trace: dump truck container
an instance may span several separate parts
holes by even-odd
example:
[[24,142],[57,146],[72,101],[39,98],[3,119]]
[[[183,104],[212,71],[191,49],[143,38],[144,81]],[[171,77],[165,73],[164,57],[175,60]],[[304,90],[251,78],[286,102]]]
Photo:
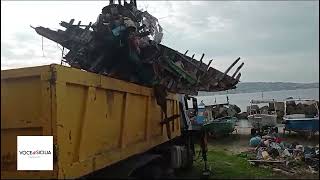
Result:
[[[136,154],[142,153],[169,140],[166,133],[166,126],[160,124],[164,116],[154,97],[152,88],[146,87],[120,80],[72,68],[54,64],[44,66],[7,70],[1,71],[1,178],[73,178],[80,177],[115,163]],[[54,154],[53,171],[17,171],[17,136],[25,136],[23,135],[53,136],[54,146]],[[168,116],[179,114],[179,105],[176,95],[168,93],[167,102],[167,110]],[[180,118],[170,122],[171,138],[180,137]]]

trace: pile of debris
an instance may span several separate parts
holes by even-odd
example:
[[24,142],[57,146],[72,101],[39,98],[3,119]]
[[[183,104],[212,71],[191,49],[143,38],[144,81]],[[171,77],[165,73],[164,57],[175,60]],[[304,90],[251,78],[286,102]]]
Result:
[[271,167],[275,171],[283,173],[289,175],[299,174],[303,172],[319,173],[319,144],[313,147],[311,146],[304,146],[297,143],[292,143],[292,144],[285,142],[275,133],[271,133],[261,137],[257,136],[250,139],[250,146],[254,146],[256,148],[251,153],[255,153],[255,157],[248,160],[251,164],[258,165],[262,165],[262,167]]
[[96,73],[101,74],[150,87],[158,87],[163,86],[167,90],[171,92],[194,95],[197,95],[198,91],[221,91],[235,88],[241,76],[240,70],[244,63],[239,66],[231,76],[227,74],[240,59],[239,57],[224,73],[210,67],[212,60],[207,64],[203,63],[204,53],[199,61],[194,58],[194,54],[190,57],[186,55],[188,51],[183,54],[161,44],[163,35],[162,28],[157,19],[146,11],[142,11],[138,10],[136,1],[130,1],[130,3],[118,1],[118,5],[110,0],[110,4],[103,8],[95,23],[87,25],[82,25],[80,20],[78,24],[74,24],[74,18],[69,22],[62,21],[60,25],[66,29],[54,31],[43,27],[33,27],[37,33],[61,45],[70,51],[63,57],[63,61],[73,67]]

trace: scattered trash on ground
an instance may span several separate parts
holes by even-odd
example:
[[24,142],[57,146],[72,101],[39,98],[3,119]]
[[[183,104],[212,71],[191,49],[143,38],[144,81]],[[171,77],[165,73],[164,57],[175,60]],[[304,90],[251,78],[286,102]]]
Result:
[[249,151],[239,154],[239,156],[247,158],[249,163],[256,166],[266,166],[271,168],[275,172],[279,172],[287,175],[291,175],[300,174],[304,172],[308,172],[314,174],[319,173],[319,144],[316,146],[306,146],[302,145],[297,142],[292,143],[288,143],[279,138],[277,133],[273,133],[265,136],[259,137],[261,136],[252,137],[249,142],[249,145],[254,148]]

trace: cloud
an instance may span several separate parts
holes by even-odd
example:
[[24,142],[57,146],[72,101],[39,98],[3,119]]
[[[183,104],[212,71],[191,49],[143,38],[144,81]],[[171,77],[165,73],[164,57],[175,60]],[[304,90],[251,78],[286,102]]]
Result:
[[[299,2],[285,1],[192,1],[138,1],[138,7],[148,11],[157,18],[164,29],[164,35],[163,44],[184,53],[188,49],[189,55],[196,54],[195,57],[199,59],[202,53],[205,53],[204,62],[214,59],[212,65],[223,72],[237,57],[241,57],[245,65],[242,70],[242,81],[285,81],[304,82],[319,81],[319,5],[319,1],[303,1]],[[30,24],[35,26],[40,25],[54,29],[58,29],[60,20],[68,21],[73,17],[76,21],[81,20],[83,24],[87,24],[91,21],[95,21],[103,6],[108,5],[106,1],[90,2],[83,1],[79,2],[70,1],[56,2],[49,1],[45,2],[36,1],[32,2],[2,2],[1,7],[1,38],[1,67],[14,67],[35,64],[60,62],[61,52],[55,43],[44,38],[43,49],[46,57],[42,57],[42,39],[29,26]]]

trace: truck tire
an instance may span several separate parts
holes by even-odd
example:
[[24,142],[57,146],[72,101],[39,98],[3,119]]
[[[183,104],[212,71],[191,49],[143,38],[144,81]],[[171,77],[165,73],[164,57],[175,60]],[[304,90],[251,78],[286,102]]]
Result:
[[143,179],[147,178],[150,179],[148,178],[154,179],[158,179],[162,178],[163,174],[163,172],[160,166],[156,165],[151,165],[153,164],[149,165],[148,165],[144,168],[142,170],[139,175],[140,175],[139,178],[141,177]]
[[190,149],[189,156],[187,156],[187,163],[185,169],[191,169],[193,166],[193,153]]

